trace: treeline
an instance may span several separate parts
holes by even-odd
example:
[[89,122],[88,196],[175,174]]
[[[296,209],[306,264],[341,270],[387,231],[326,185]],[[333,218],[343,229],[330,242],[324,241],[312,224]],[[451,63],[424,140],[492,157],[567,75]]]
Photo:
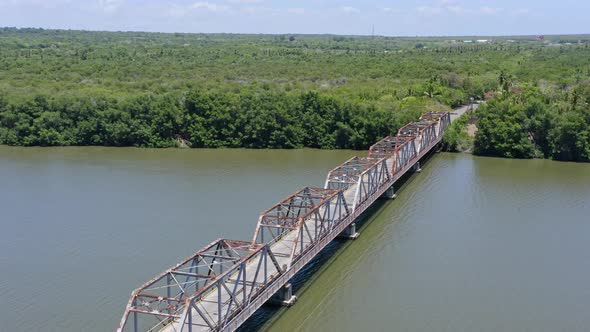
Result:
[[[576,40],[590,40],[589,36],[550,36],[545,43],[529,37],[494,38],[494,43],[468,45],[441,38],[343,37],[339,36],[123,33],[0,28],[0,144],[32,146],[86,145],[160,147],[184,146],[197,147],[296,148],[302,147],[363,149],[433,107],[457,107],[472,98],[489,100],[474,116],[479,130],[474,140],[464,129],[467,119],[459,120],[444,137],[448,150],[469,150],[477,154],[519,158],[542,157],[564,160],[588,160],[588,108],[590,92],[590,45]],[[561,41],[576,41],[575,45],[549,46]]]
[[574,87],[563,89],[555,87],[526,87],[522,89],[517,88],[505,91],[479,108],[476,113],[478,130],[474,143],[474,154],[512,158],[548,158],[565,161],[590,161],[590,81],[585,81]]
[[256,93],[240,93],[195,90],[184,94],[147,95],[120,100],[98,96],[90,97],[49,97],[40,95],[16,104],[0,98],[0,144],[31,146],[59,146],[82,145],[158,147],[184,146],[212,148],[227,147],[270,148],[297,148],[304,147],[321,148],[364,149],[382,137],[393,133],[401,126],[418,118],[429,102],[424,98],[408,98],[393,104],[386,110],[370,105],[346,102],[314,92],[295,94],[262,90]]

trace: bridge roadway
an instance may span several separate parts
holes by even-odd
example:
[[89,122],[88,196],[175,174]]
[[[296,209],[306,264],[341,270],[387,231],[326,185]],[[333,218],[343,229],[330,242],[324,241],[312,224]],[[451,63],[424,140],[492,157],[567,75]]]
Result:
[[[368,158],[355,157],[334,169],[328,174],[324,188],[305,188],[286,198],[261,215],[252,241],[217,240],[184,261],[148,282],[133,292],[117,331],[162,331],[167,332],[192,331],[234,331],[265,303],[271,300],[287,305],[292,305],[297,298],[290,293],[289,280],[327,245],[338,236],[353,238],[357,235],[353,222],[379,197],[393,198],[395,194],[395,182],[410,170],[419,171],[421,159],[436,148],[440,142],[444,131],[452,121],[450,113],[431,113],[422,116],[418,122],[411,123],[401,128],[396,136],[384,138],[370,148]],[[459,115],[468,109],[458,109]]]
[[[270,247],[275,256],[279,266],[288,266],[290,262],[290,256],[294,246],[294,241],[297,236],[297,230],[292,230],[275,243]],[[221,303],[221,312],[227,311],[231,298],[231,294],[227,292],[222,292],[221,301],[218,300],[218,294],[216,290],[212,290],[202,298],[196,305],[201,313],[214,313],[219,311],[218,303]],[[206,315],[199,315],[196,309],[192,309],[192,332],[211,331],[211,328],[205,320]],[[254,280],[257,268],[263,258],[260,256],[246,264],[245,272],[247,284],[251,284],[255,282]],[[180,322],[173,322],[164,327],[161,331],[170,332],[174,332],[181,331]],[[228,277],[226,283],[233,285],[236,284],[240,271],[237,271]],[[357,186],[353,185],[343,192],[345,197],[353,197]],[[308,230],[312,233],[315,232],[315,224],[311,218],[305,221]],[[310,245],[312,240],[308,237],[304,237],[304,245]],[[210,321],[216,321],[217,317],[208,316]],[[237,292],[241,294],[245,287],[239,287]],[[288,302],[294,301],[293,297],[284,299]],[[323,213],[326,208],[322,207],[319,212]],[[189,331],[188,326],[184,329]]]

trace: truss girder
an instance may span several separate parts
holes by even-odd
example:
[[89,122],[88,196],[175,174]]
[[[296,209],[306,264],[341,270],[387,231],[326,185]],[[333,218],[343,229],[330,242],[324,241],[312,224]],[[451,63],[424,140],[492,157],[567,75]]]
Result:
[[273,245],[288,235],[291,237],[284,241],[291,241],[289,247],[289,259],[288,266],[292,265],[302,254],[324,236],[329,233],[345,218],[349,215],[350,209],[341,190],[306,187],[283,200],[261,215],[253,239],[253,243],[266,243]]
[[320,188],[306,187],[294,193],[261,214],[257,226],[252,243],[268,243],[271,245],[282,239],[284,235],[301,228],[301,220],[305,220],[312,217],[315,211],[326,205],[339,192],[336,190]]
[[430,112],[425,114],[416,122],[410,123],[399,129],[396,137],[386,137],[372,146],[369,151],[369,157],[378,158],[393,158],[393,165],[391,170],[391,174],[395,174],[409,165],[414,159],[418,155],[423,151],[431,149],[434,144],[439,142],[445,129],[450,123],[450,113],[446,112]]
[[365,202],[383,186],[387,184],[390,180],[391,176],[388,168],[386,158],[378,160],[369,168],[362,173],[359,177],[356,189],[355,198],[353,206],[353,211],[358,206]]
[[[253,244],[249,242],[218,239],[180,263],[151,280],[133,292],[120,324],[118,331],[158,331],[171,324],[182,322],[181,327],[188,326],[188,320],[207,324],[214,330],[220,327],[223,321],[228,321],[235,312],[252,300],[268,281],[280,275],[282,271],[267,244]],[[213,292],[225,299],[213,306],[200,301]],[[253,276],[247,275],[246,265],[255,260],[257,264]]]
[[218,239],[143,285],[132,293],[119,327],[118,331],[173,331],[177,332],[210,331],[233,331],[287,282],[331,241],[347,227],[415,163],[440,142],[443,132],[450,124],[450,113],[440,112],[428,112],[417,121],[400,128],[396,136],[389,136],[371,146],[368,157],[354,157],[329,172],[324,188],[307,187],[287,197],[260,215],[252,242]]
[[380,159],[361,157],[354,157],[329,172],[324,187],[327,189],[344,190],[348,189],[352,185],[358,183],[360,175],[373,166]]

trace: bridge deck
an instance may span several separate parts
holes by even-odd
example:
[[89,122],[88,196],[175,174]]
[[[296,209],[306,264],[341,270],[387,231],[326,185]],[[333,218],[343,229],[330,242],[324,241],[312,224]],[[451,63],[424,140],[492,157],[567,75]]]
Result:
[[[294,246],[294,241],[297,236],[297,230],[293,230],[285,235],[270,247],[275,256],[277,261],[280,266],[287,266],[290,262],[290,256]],[[232,296],[227,292],[222,292],[219,302],[217,290],[211,290],[202,300],[196,303],[199,310],[203,313],[214,313],[219,310],[218,303],[222,303],[221,308],[223,313],[228,310]],[[193,308],[192,332],[202,332],[211,331],[210,327],[202,316]],[[257,257],[246,264],[246,284],[254,283],[255,272],[260,262],[261,257]],[[178,320],[169,324],[160,330],[163,332],[176,332],[181,331],[181,324]],[[356,183],[343,192],[346,199],[352,201],[356,191],[357,186]],[[236,283],[239,272],[234,272],[226,281],[228,288],[232,288]],[[315,224],[313,220],[309,219],[305,221],[310,232],[315,232]],[[210,322],[218,322],[218,317],[214,314],[209,317]],[[243,287],[239,287],[237,291],[238,296],[248,290]],[[307,245],[311,244],[311,238],[305,237],[303,241]],[[320,213],[325,209],[322,206]],[[188,330],[188,324],[184,327]],[[332,204],[333,209],[336,204]]]
[[[450,113],[427,113],[417,122],[411,123],[400,129],[397,136],[385,138],[371,147],[368,158],[353,158],[329,173],[325,188],[308,188],[288,197],[261,215],[253,242],[218,240],[133,292],[118,330],[179,332],[184,331],[232,331],[236,329],[266,302],[329,243],[340,234],[397,181],[440,143],[444,131],[451,121]],[[155,323],[141,324],[140,317],[156,318]],[[183,283],[179,281],[178,275],[187,277]],[[214,253],[206,252],[217,245]],[[199,273],[204,265],[206,273]],[[156,293],[165,288],[165,293]]]

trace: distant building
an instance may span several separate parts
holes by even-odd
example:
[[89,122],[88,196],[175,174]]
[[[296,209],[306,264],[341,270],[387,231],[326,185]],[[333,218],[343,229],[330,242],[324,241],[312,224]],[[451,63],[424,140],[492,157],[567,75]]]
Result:
[[482,39],[480,40],[476,40],[477,43],[487,43],[490,41],[486,39]]
[[464,40],[463,43],[473,43],[473,40]]

